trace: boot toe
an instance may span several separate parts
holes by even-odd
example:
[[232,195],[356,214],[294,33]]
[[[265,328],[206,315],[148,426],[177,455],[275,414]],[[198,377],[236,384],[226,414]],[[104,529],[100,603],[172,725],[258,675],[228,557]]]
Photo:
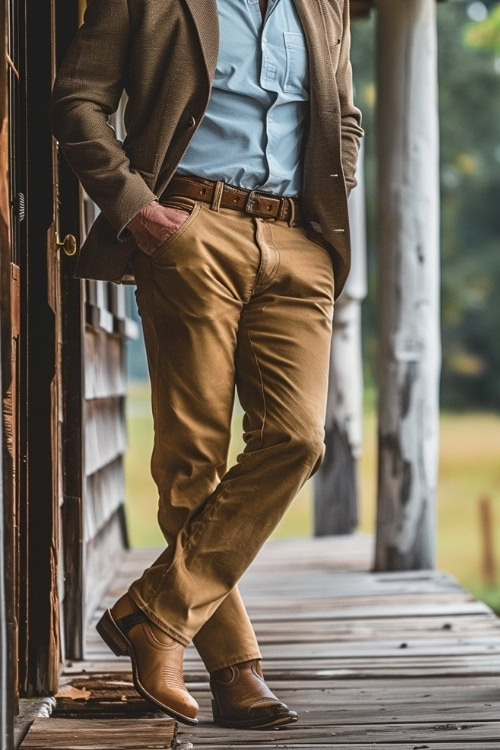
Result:
[[187,690],[171,690],[168,697],[170,706],[179,713],[184,715],[191,719],[195,719],[199,711],[199,706],[196,700],[190,694]]
[[251,719],[261,719],[267,721],[271,721],[283,719],[289,719],[289,721],[294,721],[298,719],[298,714],[294,711],[290,710],[287,705],[281,702],[275,702],[271,703],[267,702],[265,703],[258,703],[253,705],[250,710],[249,713]]
[[190,694],[187,690],[179,688],[158,689],[157,686],[149,686],[142,684],[141,686],[147,697],[155,703],[158,707],[163,708],[168,714],[176,714],[180,717],[184,717],[190,721],[195,722],[199,710],[199,706],[196,700]]

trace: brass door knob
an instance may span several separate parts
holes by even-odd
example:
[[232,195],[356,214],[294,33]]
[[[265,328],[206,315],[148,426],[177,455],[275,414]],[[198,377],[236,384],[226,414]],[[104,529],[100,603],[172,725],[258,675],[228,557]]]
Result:
[[62,248],[65,254],[69,256],[75,255],[77,251],[77,242],[75,237],[71,234],[67,234],[62,242],[57,239],[56,243],[57,247]]

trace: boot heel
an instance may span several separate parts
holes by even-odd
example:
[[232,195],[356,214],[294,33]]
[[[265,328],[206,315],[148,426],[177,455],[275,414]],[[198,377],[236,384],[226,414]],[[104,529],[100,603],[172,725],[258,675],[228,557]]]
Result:
[[215,699],[212,699],[211,704],[212,702],[212,713],[214,722],[219,722],[221,717],[220,712],[217,703]]
[[121,632],[115,623],[109,610],[106,611],[96,626],[96,630],[103,640],[116,656],[128,655],[128,647],[127,643],[122,636]]

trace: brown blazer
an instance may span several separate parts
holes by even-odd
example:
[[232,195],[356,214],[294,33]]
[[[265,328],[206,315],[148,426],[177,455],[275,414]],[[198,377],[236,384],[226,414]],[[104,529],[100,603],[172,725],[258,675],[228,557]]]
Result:
[[[90,0],[83,21],[57,74],[50,106],[51,128],[61,148],[89,196],[102,209],[80,250],[75,277],[121,281],[136,245],[126,225],[143,207],[164,191],[206,110],[218,54],[217,0]],[[309,127],[304,153],[302,201],[308,220],[318,223],[334,261],[336,298],[345,284],[350,264],[350,243],[347,196],[356,183],[355,174],[361,136],[361,112],[353,104],[350,40],[349,0],[295,0],[309,49],[311,86]],[[121,143],[108,123],[108,116],[116,110],[124,89],[129,96],[124,115],[127,136]]]

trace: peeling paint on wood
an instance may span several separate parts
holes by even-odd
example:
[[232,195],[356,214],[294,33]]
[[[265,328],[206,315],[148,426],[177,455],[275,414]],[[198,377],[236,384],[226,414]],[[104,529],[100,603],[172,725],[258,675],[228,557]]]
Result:
[[325,439],[326,449],[324,461],[314,481],[315,512],[314,519],[314,532],[316,536],[353,533],[358,523],[358,491],[357,462],[361,454],[362,446],[363,402],[363,370],[361,344],[361,303],[367,292],[366,267],[366,226],[363,160],[364,156],[364,146],[362,142],[357,174],[358,184],[349,197],[349,210],[352,256],[351,271],[342,294],[336,303],[334,315]]
[[378,48],[384,52],[378,55],[379,250],[379,439],[377,537],[375,569],[380,570],[432,568],[435,563],[435,504],[438,456],[440,343],[439,330],[439,181],[437,88],[436,13],[435,0],[381,0],[378,4]]

